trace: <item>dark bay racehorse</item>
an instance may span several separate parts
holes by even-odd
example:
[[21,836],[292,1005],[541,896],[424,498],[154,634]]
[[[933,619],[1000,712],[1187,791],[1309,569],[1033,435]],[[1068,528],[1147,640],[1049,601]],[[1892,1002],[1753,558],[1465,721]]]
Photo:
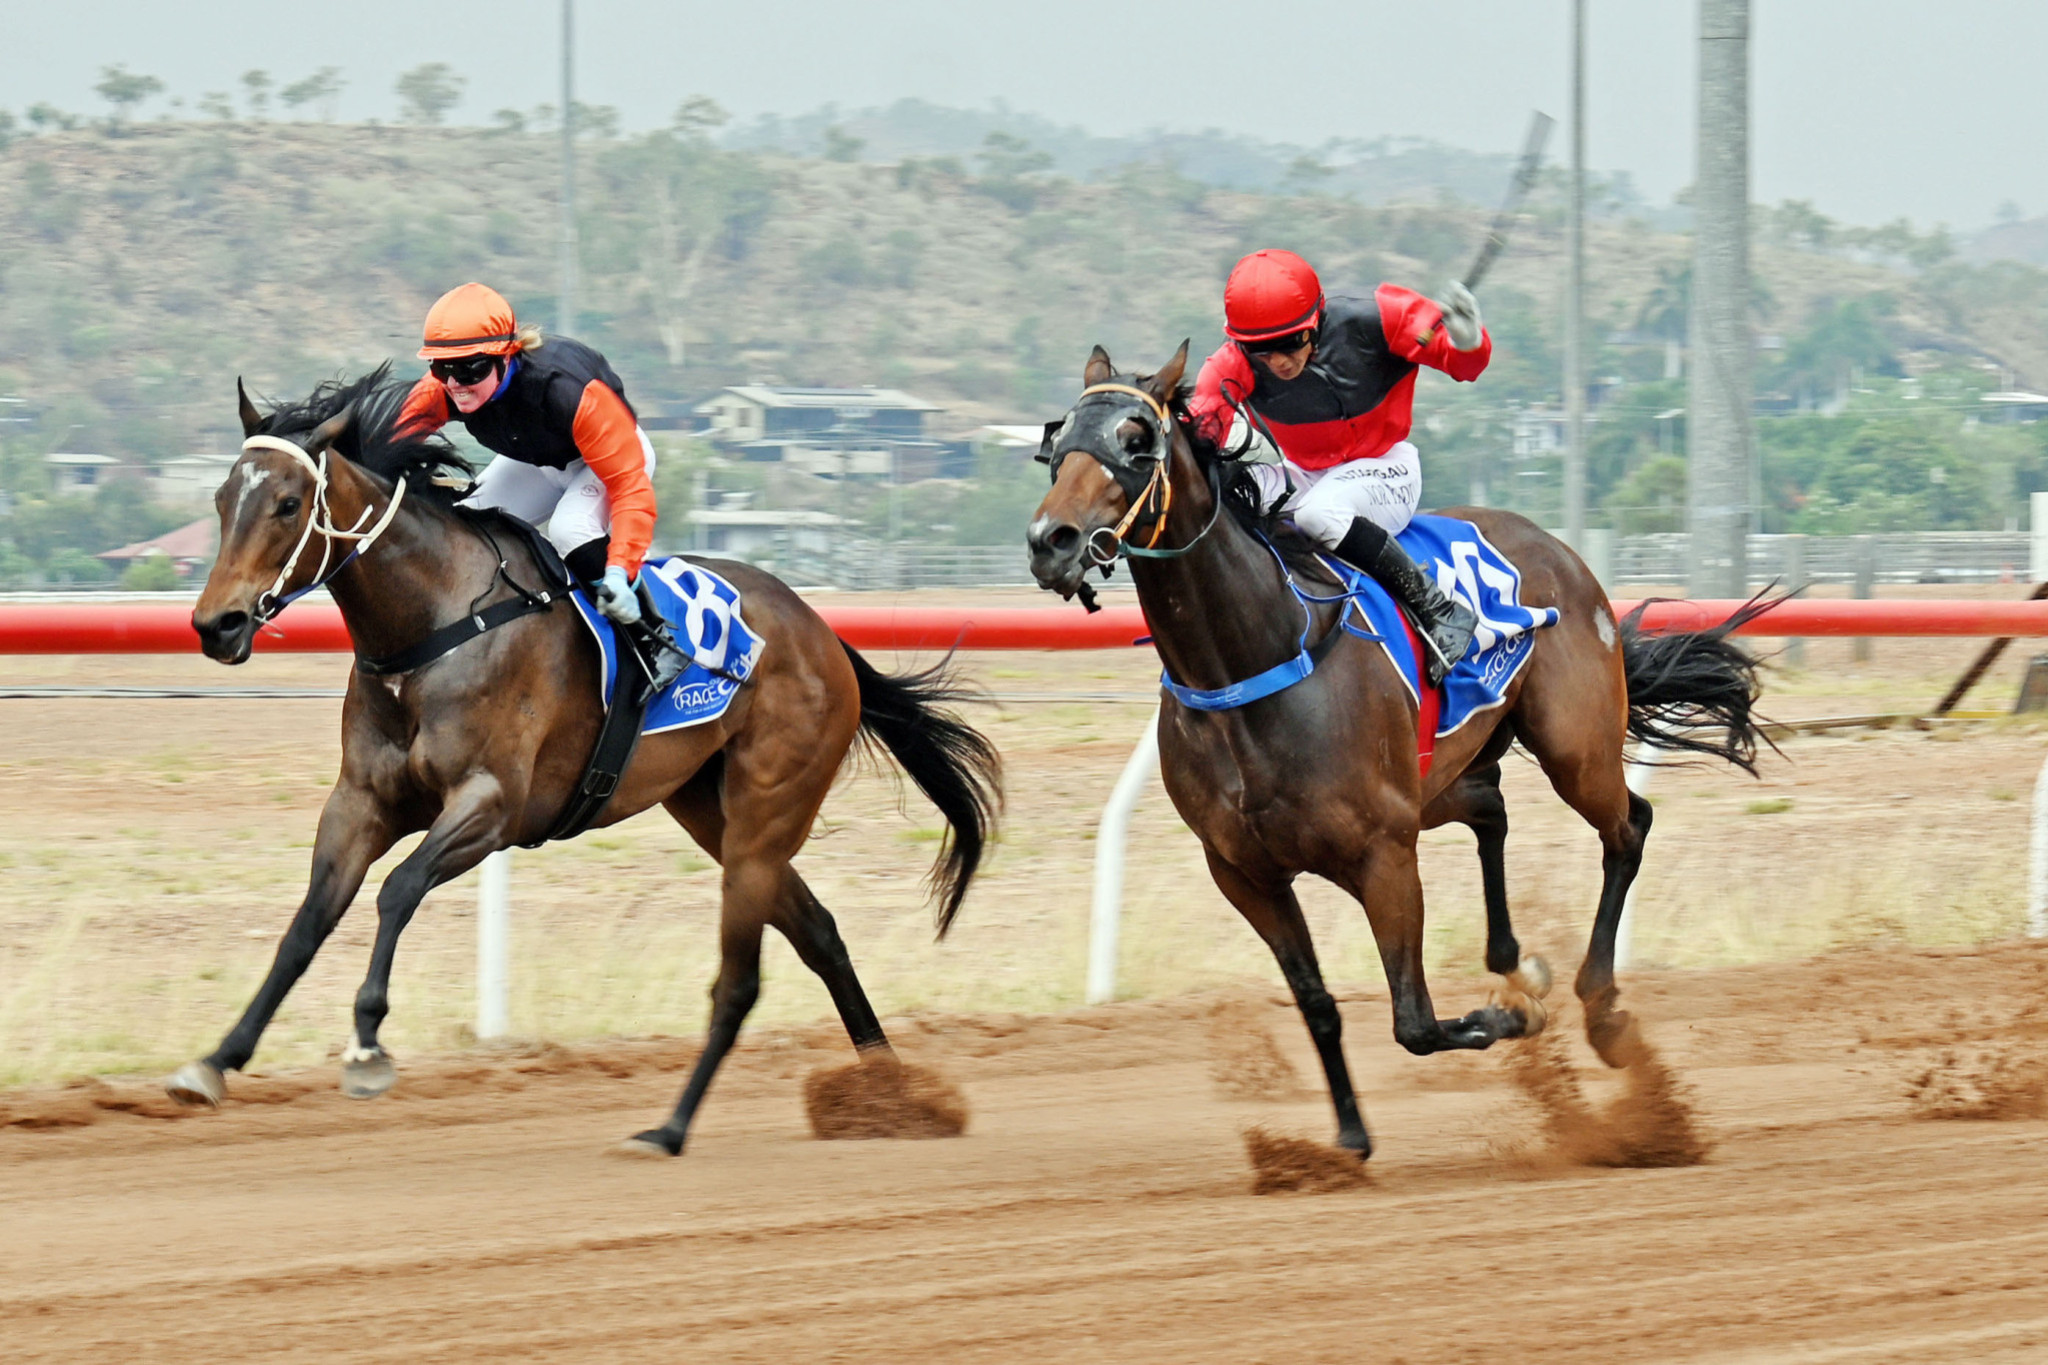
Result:
[[[959,696],[942,670],[892,678],[871,667],[778,579],[741,563],[708,562],[743,593],[746,623],[766,642],[756,669],[719,720],[643,738],[598,824],[615,823],[659,803],[722,867],[721,957],[705,1046],[669,1121],[630,1140],[636,1151],[680,1153],[694,1112],[757,997],[762,931],[772,924],[826,985],[857,1050],[889,1047],[832,919],[791,865],[852,745],[865,738],[884,745],[951,826],[933,873],[940,933],[950,925],[981,859],[999,801],[999,762],[990,744],[938,705]],[[414,670],[377,676],[352,670],[343,709],[343,767],[318,824],[309,889],[254,1000],[214,1053],[181,1069],[167,1087],[182,1102],[219,1104],[228,1072],[246,1065],[272,1016],[345,912],[374,860],[411,832],[427,834],[381,886],[376,941],[345,1058],[344,1089],[363,1098],[390,1088],[396,1074],[378,1039],[397,940],[425,894],[499,850],[544,837],[579,783],[599,730],[598,654],[573,606],[557,597],[551,607],[513,619]],[[535,556],[513,529],[455,514],[445,478],[451,455],[441,443],[396,443],[386,434],[404,390],[379,372],[349,385],[325,385],[308,400],[260,414],[242,397],[245,450],[218,493],[222,548],[192,618],[206,654],[239,664],[279,600],[325,576],[361,659],[389,656],[444,628],[545,583]]]
[[[1297,684],[1232,710],[1197,710],[1165,698],[1158,733],[1164,783],[1177,810],[1202,841],[1214,882],[1274,952],[1320,1055],[1339,1122],[1339,1144],[1367,1156],[1371,1149],[1341,1050],[1339,1013],[1325,987],[1292,882],[1304,871],[1332,880],[1364,905],[1392,993],[1394,1036],[1413,1053],[1480,1048],[1541,1029],[1549,969],[1522,957],[1508,917],[1503,856],[1507,825],[1498,761],[1518,741],[1602,840],[1604,880],[1588,952],[1576,980],[1591,1042],[1610,1065],[1627,1065],[1636,1038],[1628,1015],[1614,1007],[1613,957],[1617,925],[1651,825],[1651,807],[1624,784],[1623,745],[1630,736],[1752,767],[1759,734],[1751,718],[1755,664],[1725,637],[1761,604],[1713,630],[1650,638],[1614,618],[1598,581],[1564,544],[1515,514],[1459,507],[1521,571],[1523,603],[1560,609],[1561,621],[1537,632],[1532,653],[1501,705],[1439,740],[1428,777],[1419,775],[1416,706],[1382,649],[1338,633],[1336,605],[1301,601],[1287,583],[1290,571],[1322,596],[1336,589],[1299,540],[1258,510],[1241,471],[1191,427],[1181,388],[1187,345],[1155,376],[1118,375],[1099,346],[1084,370],[1085,391],[1052,446],[1053,484],[1027,534],[1038,583],[1069,598],[1084,588],[1084,574],[1126,555],[1150,631],[1171,678],[1187,687],[1220,690],[1300,656],[1304,642],[1329,642],[1313,672]],[[1459,1018],[1438,1019],[1423,975],[1423,899],[1415,849],[1420,829],[1464,822],[1477,835],[1488,924],[1487,967],[1509,979],[1497,1001]]]

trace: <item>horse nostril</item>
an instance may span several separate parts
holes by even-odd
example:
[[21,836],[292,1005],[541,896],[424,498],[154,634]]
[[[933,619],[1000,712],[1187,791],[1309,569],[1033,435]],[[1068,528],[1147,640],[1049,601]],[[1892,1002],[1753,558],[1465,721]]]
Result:
[[1065,555],[1073,552],[1080,544],[1080,531],[1070,524],[1059,524],[1043,537],[1044,548],[1059,555]]
[[231,636],[239,633],[247,624],[249,620],[247,613],[239,611],[231,611],[221,615],[214,624],[215,634],[222,636]]

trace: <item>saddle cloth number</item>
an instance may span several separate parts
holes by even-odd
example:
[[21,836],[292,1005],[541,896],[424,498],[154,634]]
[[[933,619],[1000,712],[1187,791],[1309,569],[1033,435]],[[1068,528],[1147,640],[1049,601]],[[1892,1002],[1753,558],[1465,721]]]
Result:
[[682,642],[690,651],[695,662],[704,667],[715,670],[724,668],[730,639],[731,605],[720,597],[709,578],[693,570],[687,561],[676,557],[648,567],[648,571],[672,591],[681,609],[681,619],[670,622],[680,630]]

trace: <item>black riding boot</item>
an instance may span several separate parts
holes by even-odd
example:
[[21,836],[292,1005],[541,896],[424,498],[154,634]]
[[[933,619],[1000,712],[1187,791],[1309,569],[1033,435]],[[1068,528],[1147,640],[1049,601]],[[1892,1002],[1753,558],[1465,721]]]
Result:
[[[662,693],[680,677],[691,661],[690,656],[675,643],[665,622],[653,605],[644,585],[636,591],[642,614],[639,623],[618,627],[621,637],[631,642],[650,676],[650,697]],[[597,586],[605,573],[609,544],[609,537],[599,537],[576,547],[564,555],[564,562],[595,603]]]
[[1367,573],[1383,585],[1415,615],[1428,656],[1425,661],[1429,684],[1436,687],[1452,666],[1462,658],[1471,644],[1478,620],[1472,610],[1442,590],[1432,576],[1416,563],[1390,534],[1368,518],[1356,516],[1334,550],[1339,557]]

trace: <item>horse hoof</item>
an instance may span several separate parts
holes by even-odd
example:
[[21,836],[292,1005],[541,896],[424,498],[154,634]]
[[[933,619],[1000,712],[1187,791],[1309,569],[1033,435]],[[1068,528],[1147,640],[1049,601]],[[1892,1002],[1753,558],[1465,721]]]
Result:
[[672,1150],[668,1146],[664,1135],[658,1130],[650,1130],[622,1141],[610,1149],[611,1154],[620,1158],[666,1160],[680,1155],[680,1146]]
[[373,1099],[389,1091],[397,1082],[398,1074],[390,1058],[380,1050],[371,1057],[347,1062],[342,1069],[340,1088],[348,1098],[363,1100]]
[[1540,1000],[1547,996],[1553,985],[1553,977],[1548,962],[1540,956],[1532,954],[1523,958],[1515,972],[1508,977],[1509,983],[1519,988],[1527,994]]
[[195,1061],[184,1064],[165,1084],[166,1093],[176,1102],[185,1105],[218,1108],[226,1096],[225,1080],[221,1071],[205,1061]]

